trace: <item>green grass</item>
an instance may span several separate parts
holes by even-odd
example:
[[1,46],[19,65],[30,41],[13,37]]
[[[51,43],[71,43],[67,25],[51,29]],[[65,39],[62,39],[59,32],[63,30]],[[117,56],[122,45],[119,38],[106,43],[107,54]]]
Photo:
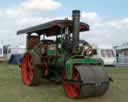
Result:
[[67,98],[64,92],[62,84],[55,84],[51,82],[48,81],[42,82],[40,86],[36,87],[28,87],[24,85],[21,79],[21,76],[20,69],[18,66],[14,65],[9,65],[5,62],[1,62],[0,65],[0,102],[127,102],[128,98],[128,68],[105,68],[105,69],[109,74],[113,78],[114,82],[112,82],[110,87],[106,94],[104,96],[92,98],[83,99],[79,99],[75,100]]

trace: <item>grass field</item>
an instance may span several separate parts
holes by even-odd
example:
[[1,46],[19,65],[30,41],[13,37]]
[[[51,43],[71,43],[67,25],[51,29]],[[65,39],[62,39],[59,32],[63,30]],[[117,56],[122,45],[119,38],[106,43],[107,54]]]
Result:
[[21,80],[20,72],[20,68],[18,66],[14,65],[8,65],[8,64],[4,62],[3,64],[1,61],[0,66],[0,102],[128,102],[128,68],[105,68],[105,69],[109,74],[113,78],[114,82],[112,82],[110,87],[108,91],[104,96],[92,98],[82,99],[73,100],[66,97],[63,90],[63,86],[60,84],[55,84],[48,81],[44,82],[42,82],[40,86],[36,87],[29,87],[25,86]]

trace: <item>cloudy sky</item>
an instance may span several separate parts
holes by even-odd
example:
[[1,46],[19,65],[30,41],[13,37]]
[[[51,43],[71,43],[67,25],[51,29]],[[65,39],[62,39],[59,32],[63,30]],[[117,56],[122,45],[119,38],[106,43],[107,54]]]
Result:
[[90,42],[90,43],[103,44],[109,44],[116,45],[120,44],[124,42],[128,42],[128,11],[127,13],[128,8],[127,3],[128,5],[128,0],[0,0],[0,43],[7,44],[16,45],[21,44],[25,44],[25,35],[19,36],[16,35],[16,32],[20,29],[31,26],[39,24],[50,21],[50,20],[59,19],[64,19],[65,17],[69,17],[72,15],[71,13],[73,9],[77,9],[81,10],[81,21],[82,21],[89,24],[90,26],[90,31],[85,33],[81,34],[81,38],[86,40]]

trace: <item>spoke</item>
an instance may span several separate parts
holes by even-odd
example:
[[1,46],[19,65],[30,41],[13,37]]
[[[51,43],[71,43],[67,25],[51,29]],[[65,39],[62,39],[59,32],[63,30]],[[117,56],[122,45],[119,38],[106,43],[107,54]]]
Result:
[[33,75],[33,68],[32,61],[30,56],[28,56],[28,66],[29,70],[28,75],[30,79],[30,81]]
[[45,76],[49,75],[48,74],[48,69],[45,69]]
[[75,80],[79,80],[79,74],[77,72],[77,75],[72,79]]
[[76,94],[74,90],[74,88],[71,84],[70,89],[69,91],[72,93],[73,96]]
[[33,69],[33,66],[31,62],[29,60],[28,65],[28,66],[30,70]]
[[77,94],[79,92],[80,88],[81,87],[77,84],[74,84],[73,87],[74,90]]
[[30,69],[29,72],[29,77],[31,78],[33,75],[33,69]]
[[[69,97],[73,97],[74,98],[79,96],[80,92],[80,84],[78,83],[67,83],[69,82],[65,83],[64,87],[66,92],[67,92],[67,93]],[[79,73],[75,67],[73,67],[72,80],[73,81],[74,80],[75,81],[79,81],[80,80],[80,76]],[[64,80],[66,76],[66,72],[64,75]]]

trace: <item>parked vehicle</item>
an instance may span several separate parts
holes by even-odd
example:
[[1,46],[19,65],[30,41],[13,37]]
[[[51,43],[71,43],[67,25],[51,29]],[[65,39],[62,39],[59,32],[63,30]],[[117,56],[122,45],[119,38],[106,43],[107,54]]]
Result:
[[101,58],[103,61],[104,65],[115,65],[116,61],[116,52],[112,45],[93,45],[93,49],[94,53],[93,57],[97,58]]
[[119,46],[118,46],[115,48],[116,52],[117,62],[117,66],[128,66],[128,43],[124,43],[122,44]]
[[0,60],[3,60],[4,55],[3,52],[3,46],[4,45],[0,44]]
[[[109,86],[110,82],[109,77],[105,71],[103,70],[102,61],[100,58],[91,58],[92,54],[90,50],[90,46],[86,45],[86,42],[82,42],[82,44],[80,44],[79,33],[80,32],[89,30],[89,25],[80,21],[80,11],[78,10],[73,10],[72,20],[55,20],[50,22],[25,29],[21,30],[18,31],[17,34],[27,34],[27,51],[24,55],[23,60],[21,66],[21,73],[23,82],[28,86],[32,86],[39,85],[40,83],[40,79],[43,78],[57,82],[63,82],[64,91],[68,97],[73,98],[85,97],[94,96],[99,96],[104,94],[107,90]],[[53,40],[47,40],[44,36],[51,37],[49,36],[53,36],[57,39]],[[37,33],[37,36],[33,36],[32,33]],[[43,40],[39,39],[42,34],[43,36]]]

